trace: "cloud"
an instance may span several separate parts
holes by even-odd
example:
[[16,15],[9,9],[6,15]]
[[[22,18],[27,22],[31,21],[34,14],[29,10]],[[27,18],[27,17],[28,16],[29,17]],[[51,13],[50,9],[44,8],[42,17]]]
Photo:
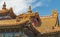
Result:
[[0,10],[2,7],[2,5],[5,1],[8,9],[9,8],[12,7],[14,11],[14,13],[18,15],[24,12],[24,14],[27,10],[29,5],[33,5],[30,3],[36,2],[36,0],[0,0]]
[[29,3],[36,2],[38,0],[25,0],[25,2]]
[[[35,0],[0,0],[0,10],[2,7],[2,3],[3,5],[4,1],[6,2],[7,8],[8,8],[12,7],[14,11],[14,13],[18,15],[22,13],[25,13],[27,10],[29,5],[31,5],[33,10],[35,8],[43,5],[43,4],[41,1]],[[37,1],[39,2],[36,2]],[[35,4],[32,4],[33,3]]]
[[32,6],[34,7],[32,8],[41,7],[43,5],[42,2],[38,1],[40,2],[38,2]]
[[6,2],[7,8],[8,8],[12,7],[14,11],[14,13],[18,15],[19,14],[26,11],[27,9],[28,4],[24,2],[26,1],[22,0],[2,0],[0,2],[0,10],[2,7],[2,3],[3,5],[4,1]]
[[51,2],[53,0],[43,0],[41,1]]
[[47,5],[46,3],[46,7],[49,7],[48,3]]

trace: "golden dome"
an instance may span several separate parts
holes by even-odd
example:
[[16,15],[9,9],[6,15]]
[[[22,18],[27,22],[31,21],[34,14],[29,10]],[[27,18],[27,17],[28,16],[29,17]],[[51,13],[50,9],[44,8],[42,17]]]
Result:
[[2,9],[1,11],[0,9],[0,13],[5,13],[9,11],[6,9]]
[[0,10],[0,13],[4,13],[8,12],[8,9],[6,9],[6,3],[4,2],[2,10]]
[[4,1],[3,8],[1,9],[6,9],[6,3]]

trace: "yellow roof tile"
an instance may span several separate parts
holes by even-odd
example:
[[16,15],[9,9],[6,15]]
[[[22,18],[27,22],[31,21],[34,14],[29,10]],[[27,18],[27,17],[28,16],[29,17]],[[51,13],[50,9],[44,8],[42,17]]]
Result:
[[0,26],[6,26],[15,25],[19,25],[24,23],[28,21],[28,19],[25,19],[24,21],[24,19],[18,22],[17,23],[16,19],[12,19],[10,20],[0,20]]
[[[57,19],[52,17],[40,17],[41,23],[40,27],[36,27],[34,26],[35,29],[43,34],[44,33],[55,32],[56,30],[55,28],[55,30],[51,28],[54,26],[55,26],[56,22]],[[59,30],[60,30],[60,29],[59,28]]]

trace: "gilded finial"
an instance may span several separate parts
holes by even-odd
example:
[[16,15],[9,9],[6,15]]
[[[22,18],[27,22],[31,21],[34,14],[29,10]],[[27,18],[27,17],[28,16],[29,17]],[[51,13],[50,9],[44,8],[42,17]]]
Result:
[[3,8],[1,9],[6,9],[6,3],[4,1]]
[[29,6],[28,11],[30,14],[32,12],[31,7],[32,6]]
[[56,10],[52,10],[53,13],[58,13],[58,11]]
[[58,11],[56,10],[52,10],[52,16],[56,17],[57,15],[58,17]]
[[29,10],[31,10],[31,6],[29,6]]

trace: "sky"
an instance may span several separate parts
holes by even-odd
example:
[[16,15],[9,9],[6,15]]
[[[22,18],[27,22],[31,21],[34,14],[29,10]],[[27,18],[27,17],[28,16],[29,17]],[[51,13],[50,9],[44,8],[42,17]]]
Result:
[[11,7],[13,8],[15,14],[18,15],[22,13],[26,13],[28,9],[29,6],[33,7],[32,8],[32,10],[33,12],[38,11],[39,15],[42,16],[48,16],[52,14],[52,10],[57,10],[59,15],[59,22],[60,20],[60,0],[0,0],[0,10],[2,7],[2,5],[5,1],[8,9]]

